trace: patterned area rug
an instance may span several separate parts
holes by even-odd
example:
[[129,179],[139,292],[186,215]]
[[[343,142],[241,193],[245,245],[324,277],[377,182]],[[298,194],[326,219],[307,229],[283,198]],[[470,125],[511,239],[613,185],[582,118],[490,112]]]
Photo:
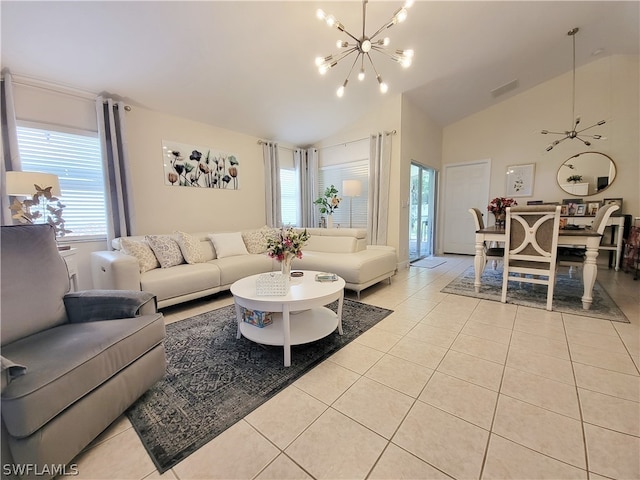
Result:
[[[556,284],[554,290],[552,309],[555,311],[621,322],[630,323],[628,319],[598,282],[596,281],[593,290],[593,303],[590,310],[583,310],[581,299],[583,293],[582,272],[574,273],[574,278],[570,278],[568,273],[562,272],[556,276]],[[441,290],[443,292],[489,300],[500,301],[502,288],[502,269],[494,270],[489,266],[483,271],[481,289],[479,293],[475,293],[474,282],[474,267],[470,267],[461,275]],[[547,289],[544,285],[510,282],[507,297],[507,303],[537,308],[545,309]]]
[[[142,396],[126,413],[161,474],[172,467],[235,423],[318,364],[390,314],[389,310],[346,299],[343,306],[343,336],[338,335],[337,331],[325,338],[309,344],[291,347],[292,367],[283,367],[283,347],[262,346],[243,338],[236,340],[235,306],[229,306],[167,325],[166,347],[168,364],[166,377]],[[336,311],[337,301],[328,307]]]

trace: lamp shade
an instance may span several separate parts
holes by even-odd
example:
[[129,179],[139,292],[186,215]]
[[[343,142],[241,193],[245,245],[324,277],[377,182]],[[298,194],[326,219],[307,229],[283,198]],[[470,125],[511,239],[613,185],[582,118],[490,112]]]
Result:
[[343,196],[350,197],[356,197],[361,195],[362,191],[362,186],[360,180],[343,180],[342,185]]
[[6,186],[8,195],[19,196],[33,196],[36,192],[35,184],[42,188],[52,187],[51,191],[52,195],[57,196],[61,195],[60,190],[59,179],[57,175],[38,172],[8,171],[6,174]]

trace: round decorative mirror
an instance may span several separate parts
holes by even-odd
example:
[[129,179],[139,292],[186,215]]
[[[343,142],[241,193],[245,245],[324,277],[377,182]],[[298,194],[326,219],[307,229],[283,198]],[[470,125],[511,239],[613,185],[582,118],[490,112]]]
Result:
[[567,193],[577,196],[591,196],[602,192],[612,184],[616,176],[616,167],[614,162],[608,155],[598,152],[583,152],[572,156],[568,159],[559,167],[557,175],[557,181],[560,187]]

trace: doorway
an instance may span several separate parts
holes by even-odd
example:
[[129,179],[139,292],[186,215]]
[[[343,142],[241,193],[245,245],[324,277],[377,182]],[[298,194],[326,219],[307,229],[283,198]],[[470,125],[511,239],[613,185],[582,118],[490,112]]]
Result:
[[444,169],[443,186],[443,197],[441,214],[443,239],[443,253],[468,254],[475,255],[475,224],[467,209],[474,207],[484,210],[489,196],[489,192],[491,176],[491,161],[487,159],[468,163],[446,165]]
[[409,206],[410,210],[409,227],[409,261],[412,262],[433,254],[433,237],[434,215],[435,211],[434,204],[436,181],[436,171],[432,168],[423,166],[412,162],[410,172],[410,202]]

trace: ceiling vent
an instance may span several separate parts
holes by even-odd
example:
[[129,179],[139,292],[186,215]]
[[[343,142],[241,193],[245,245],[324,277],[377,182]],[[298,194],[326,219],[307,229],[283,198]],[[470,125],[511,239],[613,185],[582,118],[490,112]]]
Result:
[[512,90],[516,89],[519,85],[519,80],[515,79],[501,86],[496,88],[490,92],[493,97],[495,98],[500,96]]

